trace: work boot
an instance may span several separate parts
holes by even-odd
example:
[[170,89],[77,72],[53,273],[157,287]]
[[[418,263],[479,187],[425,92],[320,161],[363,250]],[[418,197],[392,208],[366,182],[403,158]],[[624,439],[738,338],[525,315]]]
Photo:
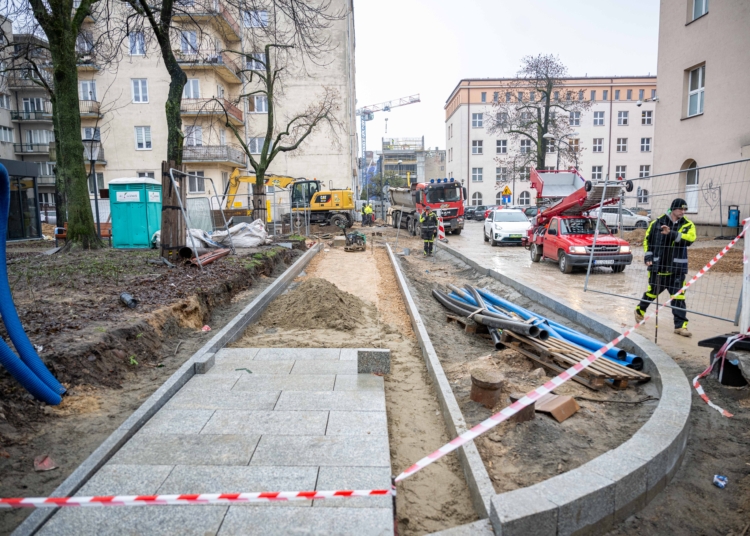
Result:
[[637,322],[641,322],[644,318],[644,315],[641,313],[639,309],[636,309],[634,314],[636,323]]
[[676,328],[674,329],[674,333],[679,335],[683,337],[689,338],[693,335],[692,333],[688,331],[687,327],[679,327],[681,328]]

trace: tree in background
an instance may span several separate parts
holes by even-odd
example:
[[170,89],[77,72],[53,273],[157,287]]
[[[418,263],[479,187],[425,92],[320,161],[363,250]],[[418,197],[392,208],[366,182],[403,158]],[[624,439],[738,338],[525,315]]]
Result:
[[[406,178],[400,176],[394,171],[386,171],[385,174],[379,173],[373,175],[369,180],[369,199],[376,198],[380,201],[385,201],[388,199],[386,187],[407,187]],[[367,200],[368,188],[363,188],[361,196],[361,200]]]

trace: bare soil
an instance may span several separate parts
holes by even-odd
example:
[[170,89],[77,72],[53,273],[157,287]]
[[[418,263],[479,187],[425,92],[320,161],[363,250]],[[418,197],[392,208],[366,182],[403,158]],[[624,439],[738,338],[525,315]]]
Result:
[[[242,338],[232,346],[277,347],[382,347],[391,349],[391,373],[385,376],[386,401],[393,474],[397,474],[436,448],[450,440],[440,413],[437,399],[395,280],[395,276],[380,238],[376,237],[377,246],[373,249],[368,231],[368,251],[348,253],[336,248],[328,248],[317,255],[287,294],[275,300],[257,323],[250,326]],[[471,522],[477,519],[461,469],[455,453],[399,484],[397,510],[400,534],[421,535]],[[286,303],[299,304],[299,308],[283,310],[279,305]]]

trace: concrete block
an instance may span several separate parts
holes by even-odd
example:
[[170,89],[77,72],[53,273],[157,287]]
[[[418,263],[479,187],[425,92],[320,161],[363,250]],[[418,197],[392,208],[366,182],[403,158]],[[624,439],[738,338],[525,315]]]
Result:
[[324,391],[320,392],[298,391],[283,391],[274,409],[290,411],[309,410],[368,411],[385,411],[385,397],[383,392],[371,391]]
[[200,433],[206,435],[231,434],[316,435],[325,435],[328,418],[328,411],[259,411],[217,410]]
[[208,375],[231,374],[237,372],[242,372],[249,375],[246,371],[237,369],[246,369],[250,370],[252,374],[289,374],[294,364],[294,361],[262,361],[248,360],[233,358],[228,358],[215,364],[207,374]]
[[364,411],[332,411],[331,410],[325,435],[383,435],[387,436],[388,432],[387,423],[386,412]]
[[130,495],[154,495],[173,469],[174,465],[154,465],[146,466],[132,465],[106,464],[75,494],[79,496]]
[[345,348],[341,349],[340,360],[345,361],[357,361],[357,354],[358,350],[353,348]]
[[536,536],[557,536],[558,506],[546,499],[539,485],[508,492],[494,496],[491,500],[490,519],[496,535],[501,536],[526,536],[532,534]]
[[[391,489],[390,467],[321,467],[319,470],[317,484],[315,489],[320,491],[335,490],[357,490],[380,489]],[[392,496],[381,496],[379,497],[346,498],[338,499],[326,499],[313,501],[313,507],[356,508],[392,508]]]
[[215,410],[172,410],[162,409],[153,417],[149,420],[139,433],[144,434],[199,434],[213,414]]
[[310,466],[347,466],[390,467],[390,461],[388,440],[386,436],[283,436],[263,435],[249,465]]
[[240,376],[239,380],[233,388],[234,391],[283,391],[287,390],[294,391],[330,391],[334,389],[334,384],[336,376],[332,374],[308,375],[291,375],[245,374]]
[[228,506],[187,506],[148,507],[63,508],[46,523],[37,534],[48,536],[75,536],[86,535],[109,536],[120,536],[124,534],[158,536],[171,536],[176,534],[190,536],[203,536],[217,533],[227,512]]
[[138,433],[112,457],[112,463],[127,465],[247,465],[257,445],[260,435],[209,435],[145,434]]
[[199,358],[194,361],[195,374],[205,374],[212,368],[215,363],[215,353],[208,353],[203,355]]
[[263,348],[258,353],[254,359],[258,361],[263,360],[334,360],[338,361],[340,356],[340,349],[336,348]]
[[343,236],[334,236],[333,239],[332,243],[332,247],[339,248],[344,248],[346,244],[346,238]]
[[[227,493],[299,490],[314,490],[318,473],[318,469],[314,467],[290,467],[270,466],[266,467],[236,466],[192,466],[177,465],[158,489],[158,494]],[[293,503],[302,506],[313,501],[307,501],[300,503]],[[270,503],[256,503],[266,505]]]
[[361,391],[370,390],[384,392],[384,377],[371,374],[362,374],[344,375],[340,374],[335,376],[335,386],[333,390],[338,391]]
[[216,362],[219,363],[228,358],[253,360],[260,351],[260,348],[222,348],[216,352]]
[[233,409],[256,410],[273,410],[280,392],[267,391],[253,392],[231,391],[206,391],[192,390],[178,393],[165,405],[165,409],[175,410],[180,409]]
[[361,374],[367,373],[390,374],[390,350],[386,349],[358,349],[357,368],[357,372]]
[[320,374],[357,374],[357,362],[353,361],[327,360],[303,360],[299,361],[293,361],[294,365],[290,374],[311,374],[315,375]]
[[481,519],[472,523],[466,524],[436,532],[430,533],[429,536],[495,536],[490,519]]
[[631,515],[637,512],[646,505],[647,479],[647,461],[628,454],[617,449],[608,452],[583,465],[581,469],[595,473],[615,482],[615,523],[619,523]]
[[269,536],[299,534],[301,526],[305,534],[349,536],[353,534],[360,536],[385,536],[393,534],[393,516],[390,508],[289,508],[280,509],[252,508],[242,506],[231,506],[221,526],[218,536]]

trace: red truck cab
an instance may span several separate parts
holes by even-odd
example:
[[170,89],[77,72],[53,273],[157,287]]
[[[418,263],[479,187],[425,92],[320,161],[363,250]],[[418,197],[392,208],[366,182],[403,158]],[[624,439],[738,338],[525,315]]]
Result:
[[443,178],[441,179],[433,179],[428,182],[416,183],[411,186],[416,206],[417,213],[421,214],[428,206],[440,214],[443,220],[446,234],[460,234],[464,226],[464,205],[466,198],[466,190],[459,182],[452,178]]

